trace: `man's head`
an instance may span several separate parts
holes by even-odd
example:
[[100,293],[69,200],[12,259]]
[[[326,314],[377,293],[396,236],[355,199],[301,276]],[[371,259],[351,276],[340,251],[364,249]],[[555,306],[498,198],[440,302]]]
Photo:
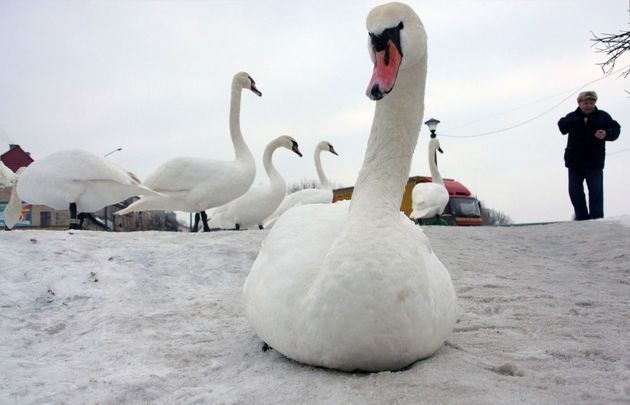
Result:
[[596,92],[592,91],[586,91],[579,93],[577,99],[580,110],[585,114],[591,114],[595,109],[595,105],[597,100],[597,96]]

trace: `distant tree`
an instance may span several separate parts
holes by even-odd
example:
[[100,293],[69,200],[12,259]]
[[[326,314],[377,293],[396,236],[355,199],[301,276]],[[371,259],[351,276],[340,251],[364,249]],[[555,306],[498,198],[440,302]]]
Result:
[[509,225],[514,223],[509,216],[504,213],[500,212],[500,211],[489,208],[482,205],[481,208],[482,225]]
[[[316,189],[320,187],[318,180],[312,179],[308,179],[304,178],[296,183],[289,183],[287,193],[291,194],[298,191],[306,189]],[[338,185],[332,182],[333,189],[337,188]]]

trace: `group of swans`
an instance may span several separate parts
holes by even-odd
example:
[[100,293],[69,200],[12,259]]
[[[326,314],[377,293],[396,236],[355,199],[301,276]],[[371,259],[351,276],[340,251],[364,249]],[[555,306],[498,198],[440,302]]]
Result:
[[[264,342],[288,357],[307,364],[349,371],[399,370],[434,353],[451,332],[457,317],[457,300],[451,277],[432,249],[423,230],[398,211],[420,129],[423,114],[427,64],[427,41],[423,24],[412,8],[400,3],[389,3],[375,8],[368,14],[369,51],[374,67],[367,94],[376,104],[368,145],[351,201],[332,204],[299,204],[272,218],[275,222],[264,242],[243,286],[244,307],[250,323]],[[156,208],[198,212],[222,205],[241,196],[244,201],[256,174],[254,160],[241,135],[238,116],[241,89],[248,88],[260,96],[250,76],[241,72],[233,78],[230,128],[237,159],[231,162],[186,158],[174,159],[164,164],[141,185],[134,176],[103,159],[76,151],[53,155],[34,163],[15,177],[5,176],[3,183],[12,184],[22,198],[32,203],[43,203],[59,209],[73,206],[79,211],[95,210],[106,199],[112,203],[130,193],[140,193],[144,196],[121,213]],[[274,148],[285,147],[299,153],[294,138],[280,136],[265,153],[269,162]],[[279,186],[278,176],[271,165],[266,165],[271,188]],[[259,219],[232,217],[236,224],[260,225]],[[330,194],[323,173],[318,170],[326,194],[322,201],[328,201]],[[40,178],[48,166],[55,172],[46,179]],[[102,195],[111,193],[114,188],[120,191],[110,198]],[[38,188],[50,198],[39,199]],[[323,147],[334,153],[334,149],[327,142]],[[435,181],[440,177],[431,171]]]
[[419,18],[411,8],[401,3],[391,3],[374,8],[368,15],[369,49],[374,68],[366,95],[377,102],[364,161],[350,203],[302,205],[287,211],[277,221],[266,238],[243,287],[246,314],[252,326],[265,343],[288,357],[307,364],[349,371],[360,370],[367,371],[398,370],[434,353],[452,330],[457,316],[456,294],[449,273],[434,253],[423,230],[398,211],[420,129],[424,106],[427,59],[427,46],[425,30]]
[[232,80],[229,120],[230,134],[235,153],[235,159],[231,161],[221,161],[201,158],[183,157],[172,159],[162,164],[146,178],[144,184],[163,195],[146,195],[115,214],[122,215],[135,211],[158,210],[169,210],[201,213],[204,230],[209,230],[205,210],[223,205],[244,194],[252,186],[256,173],[256,166],[254,158],[241,133],[240,123],[241,89],[249,89],[258,96],[262,96],[250,75],[244,72],[238,72]]
[[7,186],[13,187],[12,199],[5,213],[5,224],[11,229],[21,216],[21,200],[34,204],[43,204],[55,209],[70,209],[70,229],[82,228],[83,215],[134,196],[142,194],[141,198],[115,214],[122,215],[133,211],[156,210],[171,210],[196,212],[196,226],[200,216],[203,221],[204,230],[210,230],[205,210],[234,202],[229,211],[238,228],[241,221],[262,226],[262,221],[275,211],[286,194],[284,182],[270,162],[272,151],[279,146],[287,147],[300,155],[297,142],[293,138],[286,136],[279,137],[270,143],[265,152],[265,168],[271,179],[270,191],[251,187],[255,177],[256,167],[252,154],[243,138],[240,127],[241,89],[248,89],[258,96],[262,95],[251,76],[243,71],[233,77],[230,107],[230,132],[235,154],[235,160],[225,161],[186,157],[174,158],[162,164],[141,184],[137,177],[105,159],[80,150],[57,152],[35,162],[16,175],[7,168],[0,174]]
[[[77,150],[57,152],[36,161],[25,168],[21,168],[13,179],[3,181],[13,186],[11,206],[20,205],[20,199],[31,204],[43,204],[55,209],[70,209],[70,229],[79,229],[81,225],[76,214],[89,213],[134,196],[143,195],[140,199],[116,214],[121,215],[132,211],[154,209],[163,209],[195,212],[222,205],[245,193],[253,183],[256,171],[254,159],[242,136],[239,123],[241,90],[247,88],[259,96],[261,92],[256,88],[254,80],[245,72],[239,72],[233,77],[230,113],[230,131],[235,152],[235,160],[227,162],[195,158],[178,158],[170,160],[162,165],[142,184],[137,177],[107,160],[84,151]],[[16,217],[17,208],[5,213],[5,224],[11,228],[20,216]]]
[[212,211],[209,223],[210,228],[230,228],[241,229],[262,228],[263,222],[280,204],[286,193],[286,183],[273,164],[272,157],[275,150],[281,147],[292,151],[302,158],[302,156],[295,138],[285,135],[277,138],[268,144],[264,151],[263,160],[264,168],[269,179],[269,185],[251,187],[246,193],[227,204]]
[[306,204],[324,204],[331,203],[333,199],[332,185],[325,174],[321,164],[321,153],[325,151],[338,155],[333,146],[330,142],[322,141],[316,146],[314,154],[314,160],[319,182],[321,188],[315,189],[306,189],[295,192],[286,196],[274,212],[264,221],[264,228],[271,228],[277,219],[290,208]]

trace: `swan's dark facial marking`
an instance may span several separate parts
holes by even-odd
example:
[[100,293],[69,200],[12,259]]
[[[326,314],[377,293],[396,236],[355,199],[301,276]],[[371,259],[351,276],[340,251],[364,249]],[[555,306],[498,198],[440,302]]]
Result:
[[248,76],[249,79],[251,83],[250,86],[250,90],[256,94],[256,95],[261,96],[262,96],[262,94],[256,87],[254,79],[250,76]]
[[292,141],[292,148],[291,150],[297,154],[301,157],[302,157],[302,154],[299,149],[298,144],[296,141]]
[[383,51],[387,49],[387,46],[390,40],[395,44],[401,56],[402,56],[402,52],[400,42],[400,31],[405,27],[401,21],[398,26],[385,29],[382,33],[377,35],[373,33],[369,33],[371,40],[372,46],[375,53]]
[[387,93],[391,92],[394,86],[403,55],[401,45],[400,33],[405,25],[401,22],[395,27],[388,28],[379,34],[369,33],[372,50],[374,54],[374,68],[373,75],[366,93],[372,100],[381,100]]
[[333,146],[330,144],[328,144],[329,148],[329,152],[334,154],[338,156],[338,154],[335,150]]

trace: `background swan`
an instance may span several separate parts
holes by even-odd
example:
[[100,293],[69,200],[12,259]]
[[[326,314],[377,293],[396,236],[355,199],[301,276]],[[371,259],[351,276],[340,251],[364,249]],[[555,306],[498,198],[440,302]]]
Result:
[[443,153],[438,140],[433,133],[428,145],[428,158],[432,181],[431,183],[417,183],[412,191],[412,202],[413,210],[409,217],[415,219],[424,219],[438,217],[443,213],[445,208],[449,201],[449,193],[445,186],[437,166],[437,151]]
[[245,194],[229,203],[212,211],[210,215],[209,227],[227,229],[233,228],[240,229],[262,228],[263,221],[276,209],[286,195],[286,183],[273,164],[272,157],[276,149],[282,147],[292,151],[301,157],[302,155],[295,139],[287,135],[283,135],[273,140],[266,146],[263,156],[263,164],[269,179],[269,185],[251,187]]
[[324,172],[321,163],[321,152],[326,151],[338,156],[332,144],[326,141],[321,141],[316,147],[314,153],[314,161],[321,189],[305,189],[286,195],[282,202],[275,212],[266,219],[264,225],[265,228],[271,228],[279,216],[289,209],[293,207],[306,204],[327,203],[331,203],[333,199],[332,185],[329,181]]
[[253,183],[256,172],[255,162],[250,150],[244,140],[240,128],[241,89],[249,89],[259,96],[263,95],[256,87],[254,80],[246,72],[239,72],[233,77],[231,89],[230,119],[230,133],[235,152],[235,161],[221,161],[201,158],[187,157],[174,158],[160,165],[145,181],[145,185],[159,192],[165,196],[146,195],[126,208],[115,213],[121,215],[135,211],[158,210],[171,210],[189,212],[200,212],[203,220],[204,230],[209,230],[205,210],[225,204],[244,194]]
[[456,319],[456,296],[449,273],[432,251],[430,244],[420,228],[399,212],[400,205],[423,115],[426,72],[426,34],[418,16],[405,4],[391,3],[372,9],[367,20],[370,54],[376,65],[367,92],[371,99],[377,100],[368,147],[349,208],[347,204],[305,205],[287,211],[270,231],[244,284],[244,302],[248,319],[260,337],[272,347],[292,359],[314,365],[350,371],[355,370],[375,371],[400,369],[433,353],[444,341],[452,329]]
[[[111,161],[82,150],[71,150],[57,152],[35,161],[25,168],[19,168],[12,200],[17,199],[18,206],[20,199],[29,203],[45,205],[58,210],[70,209],[70,229],[76,229],[80,228],[77,218],[77,213],[90,213],[139,194],[156,194],[153,190],[141,184],[137,177]],[[19,211],[15,209],[9,217],[9,222],[18,221],[14,214]],[[5,221],[8,216],[5,211]]]
[[[4,208],[3,219],[6,228],[12,229],[21,218],[22,214],[22,206],[20,198],[17,196],[16,185],[18,177],[19,176],[3,164],[0,160],[0,188],[11,188],[11,194],[8,202]],[[18,169],[18,173],[22,173],[23,168]]]
[[0,188],[11,187],[13,187],[15,179],[17,177],[15,173],[10,169],[1,161],[0,162]]

